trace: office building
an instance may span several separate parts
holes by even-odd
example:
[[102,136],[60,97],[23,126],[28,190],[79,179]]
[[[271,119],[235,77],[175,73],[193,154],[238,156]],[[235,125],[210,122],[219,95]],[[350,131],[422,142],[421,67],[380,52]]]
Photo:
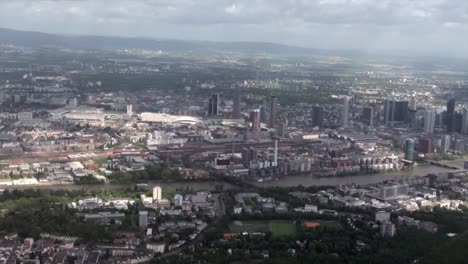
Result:
[[455,99],[451,98],[447,103],[446,120],[447,128],[447,132],[450,133],[455,132],[456,121],[455,112]]
[[381,229],[380,227],[381,235],[384,237],[394,237],[396,230],[395,225],[390,222],[385,222],[381,224]]
[[270,99],[269,119],[269,128],[276,128],[277,117],[278,107],[278,100],[276,96],[271,96]]
[[211,94],[213,95],[209,98],[208,111],[208,116],[218,116],[219,114],[219,109],[220,97],[219,93],[214,93],[216,94]]
[[407,101],[403,101],[385,100],[384,105],[384,122],[386,126],[393,126],[394,122],[408,122],[409,118],[409,104]]
[[467,140],[463,138],[458,138],[454,140],[453,144],[453,148],[456,152],[460,153],[464,153],[466,148]]
[[448,153],[450,149],[451,143],[451,136],[449,135],[444,135],[442,138],[442,144],[441,149],[442,153]]
[[240,119],[241,117],[241,98],[239,93],[237,93],[234,98],[233,103],[233,111],[232,118],[235,119]]
[[463,117],[462,113],[457,113],[457,112],[452,116],[454,116],[453,127],[453,132],[460,133],[462,132],[462,127]]
[[409,109],[408,112],[408,120],[409,128],[414,129],[420,128],[419,127],[417,116],[417,112],[418,111]]
[[245,167],[250,168],[251,165],[256,162],[258,153],[257,153],[256,149],[251,147],[252,148],[243,148],[241,154],[242,152],[242,161]]
[[442,128],[444,123],[443,118],[444,120],[444,113],[440,112],[438,113],[436,113],[435,127],[440,128]]
[[19,112],[17,115],[18,120],[21,121],[29,121],[33,120],[33,112]]
[[385,126],[391,126],[393,125],[394,117],[394,108],[395,108],[393,100],[385,100],[384,105],[384,122]]
[[139,227],[143,229],[147,227],[148,225],[148,212],[146,211],[139,211]]
[[343,127],[347,127],[348,125],[349,111],[349,107],[350,99],[349,97],[345,97],[344,99],[343,97],[343,102],[341,116],[341,126]]
[[406,139],[405,142],[405,160],[410,161],[412,162],[414,158],[414,144],[415,144],[413,139]]
[[133,108],[132,104],[128,104],[127,107],[127,116],[131,116],[129,117],[133,116]]
[[260,122],[266,124],[268,120],[268,116],[267,107],[263,105],[259,107],[260,111]]
[[251,131],[254,132],[259,132],[260,130],[260,112],[257,108],[250,113]]
[[362,110],[362,118],[361,118],[363,123],[364,123],[368,126],[372,127],[373,125],[374,115],[374,111],[373,107],[369,107],[364,107]]
[[281,137],[285,137],[285,131],[287,127],[286,123],[282,122],[280,123],[278,123],[276,132],[276,136]]
[[395,101],[394,116],[394,121],[399,122],[407,122],[408,120],[408,115],[409,103],[406,101],[397,101],[396,103]]
[[323,107],[319,106],[313,106],[312,111],[312,127],[317,127],[322,128],[323,126]]
[[162,188],[159,186],[155,186],[153,189],[153,201],[155,201],[156,202],[161,200],[162,198]]
[[447,114],[454,114],[455,112],[455,99],[454,98],[450,99],[447,103]]
[[433,110],[428,110],[425,112],[424,121],[424,129],[425,133],[434,133],[435,128],[436,112]]
[[70,102],[69,104],[71,106],[69,107],[76,108],[78,104],[77,103],[77,99],[75,96]]
[[461,129],[461,133],[468,134],[468,109],[464,107],[462,113],[462,118]]
[[417,110],[417,106],[415,97],[413,96],[410,101],[409,106],[409,110],[411,111],[415,111]]
[[391,216],[390,212],[380,211],[379,211],[375,213],[375,221],[378,222],[383,223],[389,221]]
[[423,138],[418,140],[418,151],[425,154],[430,153],[432,153],[432,142],[431,138]]
[[393,182],[382,185],[380,188],[380,193],[378,197],[381,199],[386,200],[390,200],[398,198],[404,196],[408,194],[409,186],[408,184],[399,184]]

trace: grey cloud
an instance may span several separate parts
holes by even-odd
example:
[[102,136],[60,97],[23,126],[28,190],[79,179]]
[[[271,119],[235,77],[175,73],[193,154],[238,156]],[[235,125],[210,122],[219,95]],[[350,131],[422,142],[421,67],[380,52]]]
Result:
[[221,40],[242,40],[283,42],[305,46],[339,48],[370,47],[387,49],[420,48],[439,51],[447,49],[468,53],[468,1],[464,0],[0,0],[0,27],[6,27],[64,33],[155,37]]

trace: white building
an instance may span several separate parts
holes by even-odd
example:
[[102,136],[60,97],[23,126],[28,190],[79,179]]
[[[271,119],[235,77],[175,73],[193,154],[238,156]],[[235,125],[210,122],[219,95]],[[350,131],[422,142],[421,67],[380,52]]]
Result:
[[100,110],[73,110],[63,115],[64,119],[70,122],[82,125],[99,126],[105,126],[105,114]]
[[449,135],[444,135],[442,138],[442,152],[444,153],[448,153],[450,149],[451,141],[451,136]]
[[380,212],[376,212],[375,217],[375,221],[378,222],[382,223],[390,221],[390,213],[388,212],[382,211],[378,211]]
[[133,108],[132,104],[128,104],[127,107],[127,115],[131,117],[132,115],[133,117]]
[[155,186],[153,189],[153,201],[156,202],[162,200],[162,188],[159,186]]
[[194,125],[202,121],[201,120],[201,119],[196,117],[188,116],[180,116],[167,114],[163,113],[158,113],[144,112],[139,115],[141,121],[146,122],[166,123],[173,124],[189,124]]
[[187,143],[188,139],[186,138],[177,138],[173,136],[176,136],[172,133],[167,133],[163,131],[154,131],[154,135],[148,134],[151,136],[147,136],[146,141],[147,146],[150,150],[153,149],[158,146],[163,145],[179,145]]
[[18,120],[23,121],[28,121],[33,120],[33,113],[31,112],[19,112],[18,115]]
[[147,244],[147,249],[152,251],[156,253],[164,253],[165,251],[165,244],[163,243],[156,243],[154,244]]

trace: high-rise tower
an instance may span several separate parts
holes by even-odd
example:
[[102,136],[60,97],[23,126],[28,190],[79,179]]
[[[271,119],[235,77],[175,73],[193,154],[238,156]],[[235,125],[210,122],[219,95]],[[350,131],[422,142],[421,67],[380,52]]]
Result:
[[278,104],[278,100],[276,96],[271,96],[270,100],[269,119],[269,127],[271,128],[275,128],[276,126],[277,118]]
[[350,99],[349,97],[345,97],[343,100],[343,102],[341,114],[341,125],[342,127],[346,127],[348,126],[348,122],[349,108]]

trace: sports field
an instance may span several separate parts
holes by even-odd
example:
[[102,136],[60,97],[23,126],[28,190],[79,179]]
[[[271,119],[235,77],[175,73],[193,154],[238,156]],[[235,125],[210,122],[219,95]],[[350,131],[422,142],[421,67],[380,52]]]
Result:
[[273,220],[271,221],[235,221],[230,224],[229,228],[232,233],[241,233],[246,232],[250,233],[259,232],[264,233],[271,232],[273,236],[287,236],[291,235],[292,236],[296,234],[296,225],[290,221]]

